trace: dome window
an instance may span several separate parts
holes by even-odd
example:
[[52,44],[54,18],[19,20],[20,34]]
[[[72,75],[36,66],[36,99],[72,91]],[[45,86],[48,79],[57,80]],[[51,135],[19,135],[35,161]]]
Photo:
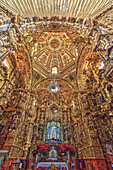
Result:
[[57,67],[52,67],[52,74],[57,74]]

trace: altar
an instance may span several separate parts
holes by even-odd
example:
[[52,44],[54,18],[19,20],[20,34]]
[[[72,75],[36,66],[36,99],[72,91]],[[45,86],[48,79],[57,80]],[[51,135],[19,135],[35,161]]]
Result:
[[40,162],[38,163],[36,168],[42,167],[46,167],[46,168],[50,166],[51,165],[58,167],[60,166],[62,168],[66,168],[66,170],[68,170],[68,168],[67,163],[63,162]]

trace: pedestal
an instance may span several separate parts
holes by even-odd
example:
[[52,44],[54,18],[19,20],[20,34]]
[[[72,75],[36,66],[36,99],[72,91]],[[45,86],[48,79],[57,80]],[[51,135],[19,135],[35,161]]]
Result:
[[8,162],[8,151],[6,150],[0,150],[0,169],[1,169],[4,161],[7,162]]

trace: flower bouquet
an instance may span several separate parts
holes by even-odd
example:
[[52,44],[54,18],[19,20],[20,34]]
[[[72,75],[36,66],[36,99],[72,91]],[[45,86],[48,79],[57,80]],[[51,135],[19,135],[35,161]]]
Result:
[[58,144],[56,145],[56,149],[58,152],[59,156],[61,156],[61,155],[66,153],[66,148],[62,146],[60,145],[62,144]]
[[32,150],[33,156],[35,157],[36,156],[38,152],[37,149],[33,149],[35,150]]
[[57,170],[57,167],[52,165],[50,165],[49,168],[49,170]]
[[37,149],[35,149],[32,151],[33,155],[34,156],[35,156],[39,153],[43,154],[43,156],[47,156],[49,151],[50,151],[51,148],[49,144],[46,144],[44,145],[40,143],[41,144],[37,144]]
[[65,148],[66,148],[66,152],[70,152],[70,156],[74,156],[76,151],[75,148],[74,148],[67,144],[66,144],[61,145]]
[[112,149],[109,149],[110,153],[112,153]]

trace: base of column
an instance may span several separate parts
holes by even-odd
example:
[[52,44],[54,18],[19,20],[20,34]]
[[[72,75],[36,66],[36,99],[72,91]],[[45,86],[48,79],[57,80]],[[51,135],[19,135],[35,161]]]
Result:
[[2,166],[3,169],[5,170],[9,170],[10,168],[15,166],[16,164],[17,170],[22,162],[22,164],[23,167],[26,166],[27,163],[27,168],[30,169],[32,169],[33,165],[33,159],[23,159],[13,158],[9,158],[9,161],[8,162],[4,162]]
[[75,168],[78,170],[80,169],[85,170],[94,170],[92,169],[101,170],[108,170],[109,167],[109,170],[112,170],[112,163],[109,159],[107,162],[107,166],[106,164],[106,160],[103,158],[86,158],[84,159],[75,159]]

